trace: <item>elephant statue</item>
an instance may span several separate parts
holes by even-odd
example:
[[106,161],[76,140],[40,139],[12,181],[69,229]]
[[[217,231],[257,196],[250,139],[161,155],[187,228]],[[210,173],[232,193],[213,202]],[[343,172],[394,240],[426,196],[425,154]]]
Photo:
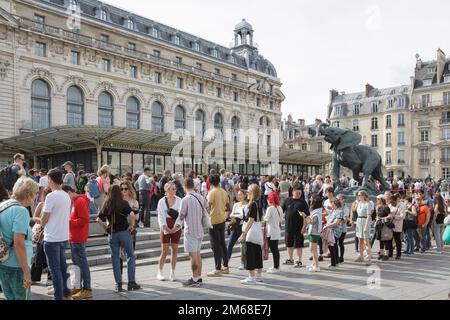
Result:
[[[375,149],[367,145],[360,145],[362,138],[360,134],[349,129],[345,129],[329,126],[331,125],[323,123],[318,126],[318,130],[327,142],[331,144],[331,149],[333,150],[332,171],[337,183],[337,191],[342,190],[342,185],[340,181],[340,166],[348,168],[352,171],[354,179],[359,182],[361,189],[365,189],[373,193],[377,193],[375,186],[371,181],[371,178],[380,182],[380,187],[381,191],[386,191],[390,189],[383,176],[382,171],[382,161],[381,157]],[[360,176],[361,171],[363,174],[362,180]]]

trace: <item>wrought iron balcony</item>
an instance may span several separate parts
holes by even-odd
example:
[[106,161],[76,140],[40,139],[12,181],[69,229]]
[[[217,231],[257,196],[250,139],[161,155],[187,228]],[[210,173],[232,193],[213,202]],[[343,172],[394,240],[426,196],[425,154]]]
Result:
[[419,121],[418,126],[421,127],[427,127],[431,126],[431,121]]
[[422,165],[429,165],[430,163],[430,159],[419,159],[419,164]]

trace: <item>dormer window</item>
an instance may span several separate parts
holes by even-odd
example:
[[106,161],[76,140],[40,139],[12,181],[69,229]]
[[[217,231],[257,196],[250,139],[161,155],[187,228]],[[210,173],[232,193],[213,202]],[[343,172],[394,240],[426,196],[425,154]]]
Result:
[[236,58],[232,55],[231,54],[230,59],[231,63],[236,63]]
[[69,10],[73,12],[76,12],[78,7],[77,1],[75,0],[70,0],[69,3]]
[[174,37],[173,35],[173,40],[174,44],[179,45],[180,45],[180,37],[176,35]]
[[423,80],[423,86],[431,86],[432,84],[432,79],[427,79]]
[[106,10],[101,9],[99,12],[99,19],[104,20],[102,21],[107,21],[107,14]]
[[212,56],[216,58],[218,57],[218,53],[217,49],[212,49],[211,52]]
[[155,38],[159,38],[159,30],[155,28],[152,28],[152,36]]
[[194,42],[193,45],[193,49],[198,52],[200,51],[200,44],[198,42]]
[[360,104],[355,104],[354,107],[354,115],[359,115],[360,113]]
[[135,29],[135,25],[133,20],[129,19],[126,19],[126,27],[131,30],[134,30]]
[[428,73],[435,73],[436,72],[436,68],[434,67],[429,67],[428,69]]
[[373,102],[372,105],[372,113],[378,113],[378,102]]
[[335,105],[335,109],[334,116],[341,116],[342,108],[342,106],[341,105],[337,105],[336,107]]

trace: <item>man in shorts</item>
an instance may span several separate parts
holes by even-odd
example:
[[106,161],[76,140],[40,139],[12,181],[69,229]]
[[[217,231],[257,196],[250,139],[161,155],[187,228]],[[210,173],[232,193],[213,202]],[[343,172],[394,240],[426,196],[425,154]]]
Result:
[[201,275],[202,271],[202,262],[200,252],[204,235],[204,232],[202,224],[202,214],[208,209],[208,205],[204,197],[198,193],[194,191],[194,181],[192,178],[185,179],[185,188],[187,195],[181,201],[180,220],[184,221],[184,251],[189,254],[192,271],[192,277],[184,283],[183,281],[183,286],[188,287],[200,287],[202,283]]
[[[304,245],[304,220],[301,213],[305,213],[308,217],[310,215],[309,208],[303,196],[303,187],[301,183],[297,182],[293,184],[293,196],[287,199],[283,205],[282,208],[285,213],[286,224],[285,229],[285,240],[288,253],[289,259],[285,261],[284,265],[292,265],[296,268],[302,267],[302,253]],[[293,256],[294,248],[297,253],[298,261],[294,262]]]

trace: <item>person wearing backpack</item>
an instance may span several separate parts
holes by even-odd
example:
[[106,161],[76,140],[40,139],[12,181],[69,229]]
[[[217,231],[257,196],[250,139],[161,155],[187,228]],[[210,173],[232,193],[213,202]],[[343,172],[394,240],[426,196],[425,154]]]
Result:
[[85,194],[85,188],[88,182],[88,179],[84,170],[79,170],[78,173],[76,181],[77,188],[76,189],[77,193],[81,195]]
[[4,168],[0,171],[0,180],[3,185],[10,194],[13,189],[14,185],[19,178],[27,175],[25,168],[25,156],[22,154],[15,154],[14,157],[14,163]]
[[18,180],[13,189],[11,200],[3,201],[0,206],[0,281],[6,300],[31,300],[30,288],[31,284],[31,274],[30,269],[33,253],[32,236],[32,232],[29,226],[30,220],[29,214],[26,208],[32,205],[36,198],[39,188],[38,184],[30,178],[23,177]]

